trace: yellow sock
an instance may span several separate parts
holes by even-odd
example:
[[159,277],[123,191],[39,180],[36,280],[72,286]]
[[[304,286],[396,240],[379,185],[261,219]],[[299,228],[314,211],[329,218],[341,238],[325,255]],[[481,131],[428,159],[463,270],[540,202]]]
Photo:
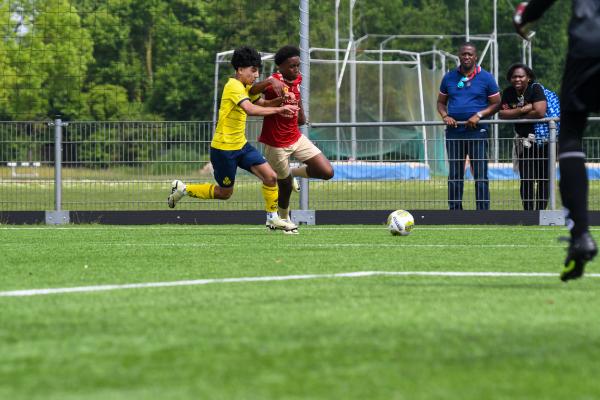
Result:
[[278,209],[277,203],[278,199],[278,187],[276,186],[271,187],[263,184],[262,187],[262,194],[265,201],[265,207],[267,212],[276,212]]
[[192,197],[203,199],[214,199],[214,191],[215,185],[213,184],[206,183],[202,184],[188,184],[186,187],[187,194]]
[[291,169],[292,176],[296,177],[300,177],[309,178],[307,171],[307,165],[303,165],[303,166]]

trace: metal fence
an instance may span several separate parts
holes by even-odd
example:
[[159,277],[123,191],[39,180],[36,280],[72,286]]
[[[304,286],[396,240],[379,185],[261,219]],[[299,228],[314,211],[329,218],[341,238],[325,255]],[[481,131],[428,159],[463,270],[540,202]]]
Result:
[[[172,179],[181,179],[185,182],[213,182],[209,151],[212,128],[212,122],[63,122],[59,120],[51,122],[0,122],[0,211],[87,210],[165,210]],[[355,146],[365,149],[364,153],[378,155],[356,160],[345,159],[329,153],[336,175],[331,181],[312,180],[303,182],[308,202],[301,205],[299,195],[292,198],[292,209],[335,210],[448,209],[449,182],[456,179],[434,171],[448,170],[448,146],[444,155],[423,159],[423,140],[361,140],[350,141],[341,139],[335,144],[320,142],[315,143],[325,148],[341,148]],[[550,208],[560,208],[554,176],[556,163],[548,162],[549,153],[531,153],[531,161],[542,161],[549,169],[541,173],[539,163],[528,167],[521,166],[521,175],[513,169],[513,138],[485,141],[492,159],[487,164],[489,180],[489,207],[493,210],[522,210],[527,206],[539,207],[538,201]],[[229,201],[185,199],[177,205],[179,210],[257,210],[263,208],[259,180],[239,169],[234,194]],[[600,138],[586,138],[584,142],[590,177],[590,210],[600,210]],[[465,165],[464,194],[462,204],[464,209],[477,209],[476,189],[477,159],[472,159]],[[550,189],[547,196],[534,192],[533,198],[522,198],[523,185],[545,183]],[[248,122],[248,139],[260,148],[256,141],[261,125],[259,119]],[[440,122],[407,122],[397,124],[432,125]],[[378,153],[382,148],[392,150],[382,155]],[[428,143],[429,148],[437,143]]]

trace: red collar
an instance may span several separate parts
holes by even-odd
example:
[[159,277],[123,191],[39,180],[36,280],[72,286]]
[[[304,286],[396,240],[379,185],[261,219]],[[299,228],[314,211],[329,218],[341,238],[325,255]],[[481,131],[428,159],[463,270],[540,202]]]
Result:
[[[481,67],[478,65],[476,65],[472,72],[467,76],[466,77],[467,79],[465,80],[469,81],[473,79],[477,74],[481,72]],[[459,66],[458,70],[459,74],[463,75],[463,74],[461,70]]]

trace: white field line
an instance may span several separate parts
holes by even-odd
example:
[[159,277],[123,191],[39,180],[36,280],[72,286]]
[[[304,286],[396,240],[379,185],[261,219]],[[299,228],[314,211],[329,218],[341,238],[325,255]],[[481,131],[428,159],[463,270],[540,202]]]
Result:
[[[332,243],[328,244],[324,243],[278,243],[277,246],[281,248],[307,249],[316,248],[325,249],[348,248],[441,248],[500,249],[504,248],[527,249],[533,246],[530,244],[431,244],[393,243]],[[247,247],[246,243],[147,243],[99,242],[87,241],[81,243],[77,243],[77,247],[90,246],[125,247],[189,248],[232,248]],[[0,244],[0,248],[5,247],[13,248],[24,247],[29,247],[30,243],[9,243],[5,242]],[[560,244],[552,245],[545,245],[537,244],[534,248],[558,248],[562,249],[566,246]]]
[[[503,248],[531,248],[532,244],[410,244],[404,243],[400,244],[388,243],[333,243],[329,244],[323,243],[319,244],[311,243],[279,243],[278,247],[303,248],[380,248],[490,248],[494,249]],[[244,243],[120,243],[116,242],[110,243],[89,242],[78,244],[79,247],[86,244],[94,246],[98,245],[102,246],[129,247],[187,247],[194,248],[231,247],[235,248],[248,246]],[[535,248],[564,248],[564,245],[556,244],[558,245],[535,245]]]
[[[417,276],[440,277],[480,277],[484,278],[513,277],[547,277],[558,278],[558,273],[552,273],[484,272],[458,272],[450,271],[446,272],[436,271],[361,271],[347,273],[325,274],[290,275],[278,276],[248,277],[188,280],[164,282],[158,282],[86,286],[63,288],[55,288],[20,290],[0,292],[0,297],[22,297],[71,293],[81,293],[105,291],[148,288],[167,287],[190,286],[224,283],[267,282],[273,282],[297,280],[352,278],[357,278],[377,276]],[[600,278],[600,273],[585,274],[586,278]]]
[[[227,225],[163,225],[155,226],[141,225],[137,226],[127,225],[122,226],[118,225],[103,226],[99,225],[87,226],[83,225],[63,226],[4,226],[0,225],[0,231],[50,230],[55,231],[65,230],[68,231],[89,230],[99,231],[108,230],[224,230],[233,228]],[[490,226],[469,226],[465,227],[457,226],[451,226],[419,225],[414,229],[429,231],[443,230],[468,231],[512,230],[524,229],[528,230],[549,231],[553,231],[567,227],[557,226],[523,226],[519,225],[511,226],[506,225]],[[339,231],[366,230],[381,230],[385,229],[385,225],[365,225],[361,226],[327,225],[315,225],[313,226],[301,226],[301,229],[314,230],[335,230]],[[264,226],[252,226],[236,226],[235,229],[242,231],[265,230]],[[590,231],[599,231],[600,227],[590,227]]]

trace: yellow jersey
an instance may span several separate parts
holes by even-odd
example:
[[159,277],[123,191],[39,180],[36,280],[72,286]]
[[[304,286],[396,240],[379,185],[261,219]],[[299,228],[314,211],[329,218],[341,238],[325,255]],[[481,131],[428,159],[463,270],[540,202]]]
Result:
[[246,99],[254,101],[260,97],[260,93],[253,96],[249,94],[250,85],[245,86],[242,82],[234,78],[230,78],[224,87],[219,110],[219,117],[213,138],[211,144],[212,147],[222,150],[239,150],[246,144],[247,140],[245,130],[247,114],[240,106],[241,102]]

